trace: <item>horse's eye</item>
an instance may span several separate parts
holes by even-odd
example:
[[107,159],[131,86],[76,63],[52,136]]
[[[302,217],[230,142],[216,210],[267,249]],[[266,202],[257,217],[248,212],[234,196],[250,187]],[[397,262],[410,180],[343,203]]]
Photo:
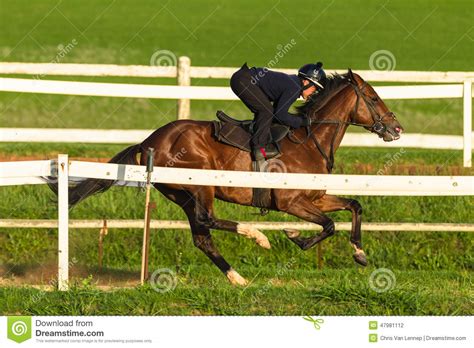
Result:
[[370,99],[374,102],[377,102],[378,101],[378,97],[376,96],[375,96]]

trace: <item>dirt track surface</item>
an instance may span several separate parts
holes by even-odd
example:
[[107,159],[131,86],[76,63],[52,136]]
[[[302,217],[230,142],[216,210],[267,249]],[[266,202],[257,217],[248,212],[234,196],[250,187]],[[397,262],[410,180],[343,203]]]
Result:
[[[34,284],[39,287],[44,289],[55,288],[57,277],[57,264],[45,264],[36,266],[22,266],[0,265],[0,287],[11,286],[16,286],[28,284]],[[80,281],[87,278],[93,274],[93,279],[91,280],[94,285],[99,286],[105,290],[112,286],[127,287],[134,287],[140,283],[140,276],[139,272],[135,272],[104,269],[100,270],[96,267],[87,268],[87,267],[76,265],[70,268],[70,273],[71,285],[76,281]]]

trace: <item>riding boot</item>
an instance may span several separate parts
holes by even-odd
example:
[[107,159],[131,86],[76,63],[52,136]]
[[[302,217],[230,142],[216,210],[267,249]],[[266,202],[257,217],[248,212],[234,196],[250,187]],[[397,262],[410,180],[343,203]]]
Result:
[[271,143],[264,146],[255,146],[253,149],[253,154],[256,161],[267,160],[278,157],[281,155],[276,146],[272,143]]

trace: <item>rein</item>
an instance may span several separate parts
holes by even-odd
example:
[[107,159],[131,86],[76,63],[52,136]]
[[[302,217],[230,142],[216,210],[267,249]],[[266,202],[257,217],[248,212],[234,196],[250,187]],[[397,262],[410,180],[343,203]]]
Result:
[[[369,100],[363,92],[368,85],[365,81],[361,89],[357,84],[353,83],[349,80],[351,86],[356,94],[357,98],[354,108],[350,113],[351,121],[329,120],[312,120],[308,114],[306,116],[310,121],[308,126],[305,127],[307,135],[302,141],[293,138],[293,132],[288,133],[288,137],[294,144],[303,144],[307,142],[310,137],[311,139],[326,162],[326,167],[329,173],[331,173],[334,165],[334,145],[336,136],[339,132],[342,125],[350,125],[367,128],[381,137],[386,130],[386,126],[381,121],[387,116],[395,117],[393,113],[389,111],[383,115],[379,115],[375,109],[374,101]],[[333,133],[330,144],[329,154],[326,153],[312,131],[311,124],[333,124],[337,125],[336,131]],[[353,116],[357,114],[361,98],[364,101],[368,109],[374,123],[370,126],[352,121]]]
[[298,145],[303,144],[307,142],[310,137],[316,146],[318,150],[323,157],[326,162],[326,167],[329,173],[331,173],[333,168],[334,162],[334,144],[336,136],[339,132],[341,125],[348,122],[344,122],[333,120],[321,120],[321,121],[313,123],[336,124],[337,126],[336,130],[333,134],[330,144],[330,148],[329,155],[327,155],[321,145],[312,131],[311,127],[309,125],[305,127],[306,131],[306,137],[302,141],[297,139],[293,138],[293,133],[291,130],[288,134],[289,140]]

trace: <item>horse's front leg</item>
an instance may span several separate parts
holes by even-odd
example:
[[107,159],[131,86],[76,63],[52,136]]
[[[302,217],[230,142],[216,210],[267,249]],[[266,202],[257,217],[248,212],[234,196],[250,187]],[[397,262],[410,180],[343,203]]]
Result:
[[278,208],[280,210],[295,216],[309,222],[315,223],[323,227],[323,231],[322,232],[311,237],[302,237],[300,231],[293,229],[283,229],[289,239],[303,250],[306,250],[312,247],[326,238],[333,235],[335,232],[334,222],[319,209],[313,205],[310,199],[305,196],[298,196],[291,199],[282,199]]
[[366,266],[367,262],[365,254],[362,248],[361,237],[361,226],[362,208],[357,200],[344,198],[326,194],[312,202],[314,206],[323,212],[328,212],[344,210],[348,210],[352,212],[351,244],[354,247],[355,251],[353,255],[355,261],[361,265]]

